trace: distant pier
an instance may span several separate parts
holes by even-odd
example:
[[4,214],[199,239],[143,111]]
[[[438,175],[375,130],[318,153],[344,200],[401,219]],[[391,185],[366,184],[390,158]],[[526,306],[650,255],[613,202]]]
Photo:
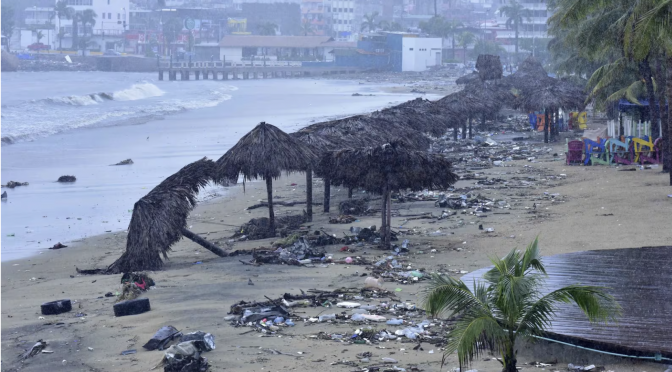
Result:
[[206,80],[236,80],[282,78],[317,76],[356,73],[362,70],[354,67],[320,66],[316,67],[303,67],[300,62],[272,62],[268,63],[256,62],[226,64],[222,62],[191,62],[167,63],[159,63],[158,70],[158,80],[166,79],[170,81]]

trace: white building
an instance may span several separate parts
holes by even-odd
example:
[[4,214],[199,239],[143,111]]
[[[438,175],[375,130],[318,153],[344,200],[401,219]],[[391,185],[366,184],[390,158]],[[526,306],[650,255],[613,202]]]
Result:
[[[116,49],[123,41],[124,34],[127,29],[130,13],[129,0],[66,0],[69,7],[72,7],[76,12],[81,14],[84,10],[91,9],[97,14],[96,22],[92,29],[88,24],[86,30],[80,22],[78,29],[78,33],[79,37],[90,37],[98,46],[101,51],[108,49]],[[60,25],[65,34],[63,41],[63,46],[72,47],[72,20],[60,19]]]
[[[520,48],[520,39],[548,39],[547,26],[547,20],[553,13],[547,9],[547,5],[545,0],[519,0],[519,2],[524,8],[529,10],[530,14],[530,19],[524,18],[522,23],[519,27],[519,50]],[[515,30],[511,29],[496,30],[496,39],[507,51],[513,53],[515,50]],[[495,0],[495,5],[497,21],[501,29],[506,24],[507,17],[503,15],[497,10],[503,6],[509,5],[509,0]]]
[[355,0],[332,0],[330,8],[332,15],[332,20],[333,34],[335,39],[341,41],[355,41],[360,30],[355,27],[360,23],[355,18]]
[[437,38],[402,37],[402,71],[424,71],[430,67],[440,65],[442,64],[442,38]]

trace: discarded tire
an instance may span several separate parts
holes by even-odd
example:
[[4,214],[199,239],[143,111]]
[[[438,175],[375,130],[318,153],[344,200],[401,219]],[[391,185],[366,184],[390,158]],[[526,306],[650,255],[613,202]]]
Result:
[[48,302],[41,305],[41,313],[44,315],[54,315],[64,313],[72,310],[71,300],[68,299],[58,300],[59,301]]
[[118,303],[113,306],[115,316],[120,317],[120,316],[135,315],[150,311],[150,303],[148,298],[137,299],[124,301]]

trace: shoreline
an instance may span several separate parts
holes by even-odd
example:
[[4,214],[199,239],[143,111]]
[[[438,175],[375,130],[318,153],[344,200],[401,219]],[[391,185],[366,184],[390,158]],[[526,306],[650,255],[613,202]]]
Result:
[[[240,300],[258,301],[310,289],[362,288],[365,266],[334,265],[301,267],[269,264],[258,267],[240,264],[239,260],[248,261],[249,256],[219,258],[185,238],[175,245],[163,270],[150,273],[158,285],[142,296],[150,299],[152,310],[145,314],[117,318],[112,315],[113,298],[98,297],[119,290],[119,275],[80,276],[74,268],[104,268],[120,256],[125,248],[125,233],[117,232],[83,239],[74,246],[22,260],[2,263],[2,344],[3,370],[13,371],[13,356],[43,337],[54,354],[39,354],[20,366],[24,371],[70,371],[74,368],[102,371],[144,371],[155,365],[164,353],[144,351],[141,346],[164,324],[189,332],[201,330],[215,335],[216,349],[206,354],[214,371],[305,370],[320,368],[326,371],[342,372],[353,368],[333,363],[346,360],[357,362],[356,353],[372,352],[374,361],[386,356],[396,359],[399,367],[440,371],[441,349],[423,342],[423,350],[412,350],[415,344],[392,340],[375,345],[359,345],[315,338],[320,333],[351,333],[362,324],[297,322],[295,327],[283,329],[279,335],[248,334],[249,328],[234,328],[223,319],[231,305]],[[505,162],[505,166],[465,172],[478,178],[507,179],[509,184],[480,184],[478,179],[458,181],[454,195],[467,192],[507,203],[500,214],[491,213],[485,218],[462,212],[443,220],[405,218],[426,213],[440,214],[442,210],[431,201],[409,201],[393,204],[393,225],[406,227],[410,253],[399,259],[415,268],[456,276],[489,265],[489,256],[506,254],[512,247],[524,247],[539,235],[542,256],[585,250],[664,245],[672,238],[665,220],[646,218],[653,209],[664,215],[672,213],[672,206],[667,197],[666,175],[654,170],[619,172],[616,167],[569,167],[551,154],[563,152],[564,143],[543,145],[537,137],[526,146],[541,149],[534,163],[523,160]],[[266,196],[264,182],[247,183],[244,194],[240,185],[231,187],[227,195],[197,206],[187,223],[193,231],[213,241],[225,240],[251,218],[267,216],[267,209],[244,210]],[[562,369],[564,364],[604,364],[607,370],[622,372],[663,372],[666,365],[617,359],[602,360],[590,353],[570,358],[569,349],[561,347],[531,348],[520,348],[519,365],[523,371],[539,371],[534,366],[523,364],[535,360],[558,360],[554,369]],[[358,216],[358,221],[350,224],[329,224],[327,219],[338,215],[338,201],[347,198],[347,190],[333,187],[331,213],[325,214],[319,206],[314,207],[314,222],[308,224],[310,231],[321,229],[341,237],[352,226],[380,225],[380,216]],[[305,198],[305,176],[294,173],[275,182],[275,200],[301,200]],[[384,288],[396,292],[398,301],[420,304],[424,285],[385,281]],[[39,303],[68,297],[78,304],[73,312],[39,319]],[[356,253],[341,252],[342,243],[325,247],[337,260],[353,254],[374,262],[390,252],[349,245]],[[231,250],[266,247],[275,239],[235,242]],[[501,371],[498,361],[477,359],[470,368],[485,371]],[[307,307],[298,313],[302,318],[344,310]],[[276,207],[276,216],[301,212],[303,206]],[[314,201],[322,199],[322,181],[313,179]],[[266,353],[265,348],[295,355],[300,351],[305,353],[295,357]],[[455,355],[448,357],[446,369],[458,366]],[[137,355],[119,356],[121,350],[137,349]],[[478,230],[478,224],[494,228],[493,234]],[[83,318],[73,317],[76,312],[88,314]],[[445,236],[430,235],[439,229]],[[383,300],[369,299],[375,305]],[[380,328],[397,329],[383,324]]]
[[[57,134],[30,142],[20,142],[10,145],[3,144],[3,179],[31,183],[24,189],[12,189],[7,204],[3,204],[3,229],[16,237],[3,236],[3,258],[21,256],[29,249],[35,252],[43,251],[59,242],[67,245],[74,239],[95,235],[107,230],[120,231],[126,229],[133,203],[166,177],[188,163],[206,155],[215,160],[221,155],[255,124],[269,117],[285,131],[291,132],[326,118],[341,117],[366,113],[414,98],[411,94],[385,93],[380,85],[361,85],[351,81],[320,82],[315,80],[283,81],[277,80],[240,82],[231,99],[216,106],[190,110],[139,125],[105,126],[92,126]],[[288,104],[282,104],[276,99],[256,111],[247,109],[258,101],[273,96],[287,84],[301,89]],[[61,185],[50,182],[64,174],[76,174],[77,182],[71,185]],[[134,165],[114,167],[107,166],[128,158],[134,161]],[[375,97],[352,97],[352,92],[363,92],[369,90]],[[55,202],[48,195],[66,195],[69,199]],[[37,161],[31,162],[22,159],[27,154],[31,158],[42,154]],[[51,205],[46,208],[33,202],[34,197],[46,200],[41,205]],[[178,88],[182,85],[193,87],[197,86],[185,82],[166,86]],[[318,92],[315,98],[306,97],[314,91]],[[129,79],[133,81],[143,75],[132,75]],[[269,116],[271,112],[280,112],[274,116]]]

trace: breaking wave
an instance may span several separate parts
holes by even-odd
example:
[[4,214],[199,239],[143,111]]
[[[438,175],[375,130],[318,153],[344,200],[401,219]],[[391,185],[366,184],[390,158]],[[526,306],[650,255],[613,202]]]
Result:
[[215,87],[184,84],[174,91],[166,92],[150,82],[139,82],[127,88],[109,93],[101,93],[47,98],[3,107],[3,127],[1,141],[3,146],[22,141],[27,141],[83,127],[139,124],[159,119],[165,116],[189,110],[214,107],[231,98],[230,92],[238,89],[232,86],[222,85]]

